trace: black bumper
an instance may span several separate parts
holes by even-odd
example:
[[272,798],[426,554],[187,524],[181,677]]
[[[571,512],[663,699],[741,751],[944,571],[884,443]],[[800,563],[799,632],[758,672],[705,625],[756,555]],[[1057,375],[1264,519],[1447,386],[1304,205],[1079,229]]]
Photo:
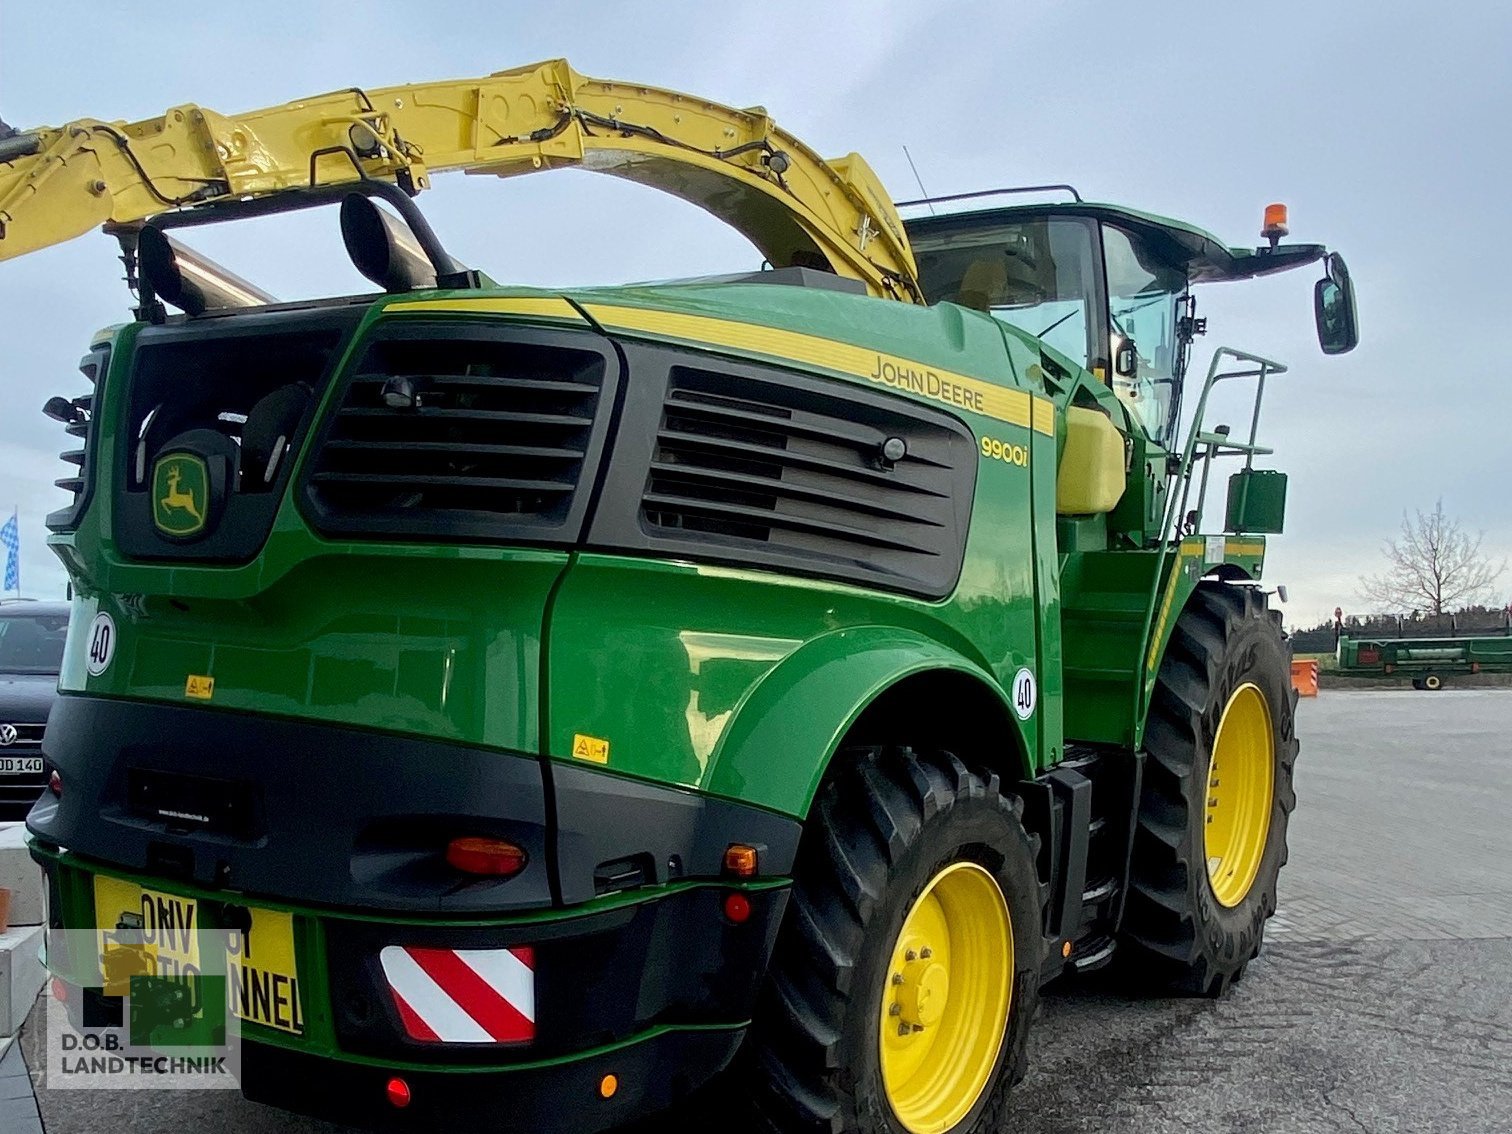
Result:
[[[467,1071],[401,1070],[323,1059],[281,1048],[249,1043],[243,1049],[243,1093],[250,1099],[300,1113],[368,1129],[483,1134],[593,1134],[673,1105],[730,1063],[744,1035],[743,1029],[664,1032],[625,1046],[565,1063],[504,1071],[475,1069]],[[401,1110],[387,1100],[387,1084],[397,1075],[408,1085],[411,1102]],[[614,1075],[615,1091],[606,1099],[602,1086],[606,1075]]]
[[[34,854],[48,874],[53,916],[88,925],[95,873],[126,875],[194,897],[205,928],[225,928],[237,905],[292,905],[308,1033],[288,1045],[257,1041],[269,1034],[247,1027],[246,1092],[257,1100],[350,1123],[457,1129],[593,1130],[668,1104],[725,1065],[752,1015],[784,911],[800,824],[763,810],[526,755],[275,718],[168,705],[63,696],[46,734],[45,755],[64,780],[61,799],[49,792],[29,816]],[[513,1044],[440,1044],[410,1037],[384,976],[381,954],[386,947],[465,950],[529,947],[534,957],[535,1032],[531,1041]],[[460,832],[497,833],[528,849],[531,864],[516,878],[460,886],[444,862],[445,839]],[[762,844],[761,877],[736,885],[719,878],[724,849],[731,842]],[[407,1079],[414,1101],[402,1111],[388,1103],[383,1088],[395,1073]],[[724,905],[733,888],[749,903],[732,921]],[[209,815],[206,823],[184,822],[153,810]],[[618,1088],[607,1101],[599,1093],[604,1074],[617,1075]]]
[[[339,908],[439,915],[513,912],[581,904],[612,890],[720,876],[723,852],[731,842],[762,845],[761,875],[789,875],[802,825],[762,809],[531,755],[300,720],[160,703],[62,695],[52,708],[42,754],[63,779],[63,797],[46,793],[27,818],[30,831],[45,842],[116,867],[196,886]],[[523,873],[503,881],[480,879],[463,885],[444,861],[445,842],[461,833],[504,838],[525,849],[530,859]]]

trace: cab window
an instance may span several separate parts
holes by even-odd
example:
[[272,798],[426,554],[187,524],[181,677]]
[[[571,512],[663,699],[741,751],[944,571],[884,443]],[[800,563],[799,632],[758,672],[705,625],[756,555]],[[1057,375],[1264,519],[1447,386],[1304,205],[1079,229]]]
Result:
[[1037,337],[1084,369],[1099,364],[1098,329],[1094,324],[1095,265],[1092,227],[1077,218],[1043,218],[936,233],[921,231],[911,237],[927,302],[949,301],[991,314],[995,318]]
[[1103,241],[1110,316],[1110,353],[1116,360],[1120,347],[1132,342],[1136,354],[1134,374],[1112,374],[1113,390],[1156,441],[1168,448],[1176,428],[1180,352],[1177,334],[1178,303],[1188,290],[1184,271],[1158,259],[1145,242],[1117,227],[1105,224]]

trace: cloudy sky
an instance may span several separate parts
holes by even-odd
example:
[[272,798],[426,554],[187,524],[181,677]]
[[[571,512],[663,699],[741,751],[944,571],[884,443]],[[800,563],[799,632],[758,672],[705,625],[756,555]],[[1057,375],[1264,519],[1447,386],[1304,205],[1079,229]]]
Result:
[[[280,3],[145,12],[140,6],[0,0],[0,119],[22,127],[89,117],[136,120],[189,101],[232,113],[331,89],[470,76],[564,55],[583,73],[682,89],[738,106],[758,104],[824,154],[863,153],[898,198],[918,194],[902,148],[907,144],[931,193],[1070,180],[1090,199],[1113,201],[1193,221],[1233,244],[1254,243],[1265,203],[1288,203],[1294,240],[1322,242],[1345,253],[1357,283],[1364,342],[1352,355],[1328,360],[1318,352],[1311,322],[1311,273],[1207,289],[1199,298],[1210,324],[1193,369],[1220,343],[1283,358],[1293,369],[1269,391],[1262,428],[1291,478],[1287,535],[1275,543],[1268,576],[1290,588],[1289,623],[1310,623],[1339,605],[1358,611],[1357,576],[1380,566],[1379,546],[1407,509],[1443,504],[1500,555],[1512,554],[1512,370],[1505,355],[1512,316],[1507,210],[1512,83],[1512,6],[1349,0],[1253,4],[1064,2],[719,4],[618,0],[614,3]],[[750,245],[689,205],[605,177],[564,173],[506,182],[449,175],[420,202],[452,250],[501,281],[564,284],[666,277],[755,266]],[[36,412],[49,394],[80,392],[75,368],[90,333],[127,313],[113,240],[96,234],[0,267],[0,512],[21,509],[26,591],[61,596],[64,576],[44,545],[43,515],[60,503],[62,429]],[[196,240],[243,275],[289,298],[353,285],[329,213]],[[1218,420],[1242,421],[1239,407],[1221,406]]]

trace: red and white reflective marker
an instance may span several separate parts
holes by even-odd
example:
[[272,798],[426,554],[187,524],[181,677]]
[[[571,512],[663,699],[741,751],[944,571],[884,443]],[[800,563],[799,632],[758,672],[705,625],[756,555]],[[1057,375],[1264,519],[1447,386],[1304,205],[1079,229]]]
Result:
[[534,954],[531,948],[464,950],[387,946],[379,953],[383,972],[409,1038],[430,1043],[517,1043],[533,1040],[535,1032]]

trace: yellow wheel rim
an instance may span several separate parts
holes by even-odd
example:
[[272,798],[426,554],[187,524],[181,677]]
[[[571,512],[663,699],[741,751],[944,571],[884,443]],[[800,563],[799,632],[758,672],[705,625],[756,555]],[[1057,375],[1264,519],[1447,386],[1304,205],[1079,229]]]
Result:
[[1208,776],[1204,846],[1209,880],[1215,897],[1225,908],[1237,906],[1248,894],[1256,878],[1268,840],[1274,787],[1274,743],[1270,711],[1264,695],[1254,683],[1246,683],[1234,692],[1222,714],[1212,750]]
[[940,871],[910,908],[892,952],[882,994],[879,1033],[880,1066],[885,1093],[899,1122],[912,1134],[939,1134],[954,1127],[971,1111],[991,1081],[1005,1037],[1012,992],[1014,953],[1011,914],[995,877],[976,863],[957,862]]

